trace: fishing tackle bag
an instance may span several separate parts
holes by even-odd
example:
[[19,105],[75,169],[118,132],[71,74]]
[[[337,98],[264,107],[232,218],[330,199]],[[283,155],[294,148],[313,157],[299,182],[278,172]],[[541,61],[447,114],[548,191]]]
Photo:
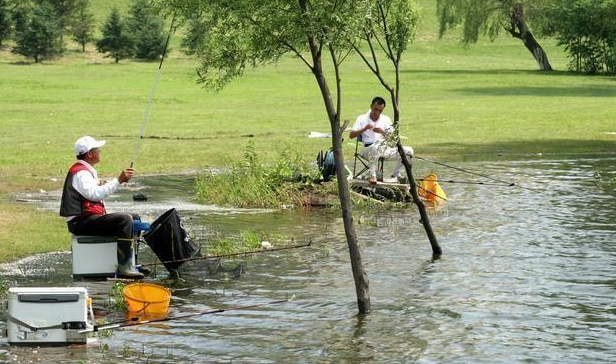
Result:
[[146,242],[162,263],[169,272],[177,270],[184,262],[199,253],[201,246],[190,239],[175,208],[167,211],[152,223],[149,231],[143,237]]

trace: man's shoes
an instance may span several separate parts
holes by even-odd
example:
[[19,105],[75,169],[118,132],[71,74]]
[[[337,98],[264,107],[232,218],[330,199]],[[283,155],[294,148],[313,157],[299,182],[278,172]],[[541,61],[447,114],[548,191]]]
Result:
[[377,177],[373,175],[374,176],[370,176],[368,181],[369,181],[370,184],[377,184]]
[[401,175],[392,175],[391,177],[395,182],[393,183],[405,184],[408,182],[405,176]]

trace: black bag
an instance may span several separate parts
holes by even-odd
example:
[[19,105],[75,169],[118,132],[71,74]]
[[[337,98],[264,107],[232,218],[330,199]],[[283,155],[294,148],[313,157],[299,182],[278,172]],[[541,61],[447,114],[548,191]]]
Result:
[[333,151],[326,151],[320,150],[317,156],[317,163],[318,167],[322,173],[323,179],[326,182],[330,181],[334,176],[336,171],[335,164],[334,155]]
[[197,254],[200,250],[201,246],[192,241],[186,232],[179,216],[175,208],[167,211],[152,223],[149,231],[143,237],[149,246],[169,272],[177,270],[186,260]]

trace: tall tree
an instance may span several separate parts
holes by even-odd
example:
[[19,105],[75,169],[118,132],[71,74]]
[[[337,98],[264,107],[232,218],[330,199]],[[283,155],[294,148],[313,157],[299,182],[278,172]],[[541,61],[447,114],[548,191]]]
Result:
[[10,37],[12,30],[12,26],[11,17],[9,11],[9,5],[7,0],[0,0],[0,47],[2,44],[3,40],[7,39]]
[[89,8],[89,0],[78,0],[75,5],[75,14],[72,20],[71,28],[72,38],[82,46],[82,52],[85,52],[85,48],[86,44],[94,40],[93,34],[94,28],[94,17]]
[[[429,217],[424,204],[417,194],[417,188],[412,171],[412,166],[406,155],[399,137],[400,109],[400,64],[402,56],[415,36],[420,14],[414,7],[410,0],[369,0],[365,20],[361,26],[361,30],[354,39],[349,39],[353,48],[389,94],[394,112],[394,141],[406,170],[412,196],[421,216],[421,220],[431,245],[433,256],[440,256],[442,252],[430,223]],[[388,81],[380,62],[380,58],[384,58],[394,72],[394,83]]]
[[151,7],[148,0],[135,0],[130,9],[130,14],[127,20],[127,27],[134,42],[135,57],[142,59],[156,59],[164,54],[165,40],[166,38],[163,29],[163,20]]
[[76,8],[76,0],[41,0],[47,2],[52,6],[55,12],[56,18],[58,25],[59,34],[60,42],[63,46],[63,37],[65,33],[68,26],[70,25],[73,14]]
[[573,71],[580,72],[595,73],[604,72],[616,75],[616,1],[610,0],[597,0],[593,1],[583,0],[555,0],[547,14],[547,20],[546,33],[555,36],[559,44],[564,46],[571,59],[569,66]]
[[515,38],[520,39],[536,61],[541,71],[552,71],[547,55],[534,36],[529,25],[530,19],[542,17],[541,12],[545,4],[545,0],[437,0],[437,14],[439,21],[439,35],[441,36],[447,31],[461,24],[462,28],[462,41],[467,44],[476,43],[480,34],[489,36],[493,40],[503,29]]
[[[369,283],[367,274],[364,270],[353,221],[348,183],[346,178],[342,145],[342,130],[340,123],[342,92],[339,66],[351,49],[343,40],[348,37],[343,33],[354,29],[350,26],[357,17],[355,10],[356,1],[318,0],[233,0],[184,0],[164,1],[160,4],[179,14],[186,20],[195,18],[195,14],[201,14],[201,21],[209,30],[193,50],[201,62],[198,70],[199,82],[211,87],[220,88],[236,77],[242,75],[247,66],[257,66],[276,61],[285,54],[290,53],[296,57],[310,70],[320,90],[331,129],[339,197],[341,205],[343,221],[355,284],[359,313],[366,313],[370,311]],[[325,55],[332,62],[333,74],[325,72],[323,63]],[[335,103],[332,97],[331,83],[335,86]]]
[[182,49],[185,53],[189,55],[193,55],[198,48],[200,44],[204,42],[209,30],[208,25],[201,20],[202,14],[195,14],[192,18],[188,20],[186,25],[187,31],[182,39],[181,44]]
[[13,26],[13,30],[15,35],[19,33],[27,30],[29,23],[34,11],[34,4],[29,0],[12,0],[9,12],[10,12],[11,20]]
[[103,37],[96,42],[96,46],[99,52],[104,53],[108,53],[107,57],[115,58],[115,63],[118,63],[122,59],[130,57],[133,53],[133,42],[127,31],[125,26],[120,16],[118,9],[114,7],[111,11],[103,27],[102,32]]
[[12,50],[12,52],[28,57],[33,57],[36,63],[43,59],[52,57],[61,53],[61,45],[59,42],[59,27],[54,15],[54,11],[51,6],[45,3],[40,3],[35,9],[24,30],[20,30],[16,35],[16,45]]

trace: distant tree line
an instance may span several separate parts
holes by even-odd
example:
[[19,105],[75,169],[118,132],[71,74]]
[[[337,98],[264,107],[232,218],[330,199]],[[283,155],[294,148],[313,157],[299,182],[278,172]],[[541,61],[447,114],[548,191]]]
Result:
[[32,59],[36,62],[46,59],[62,56],[65,51],[65,36],[69,36],[80,45],[83,53],[88,43],[94,43],[98,51],[118,62],[122,59],[134,57],[134,58],[151,60],[160,58],[164,51],[165,37],[163,29],[163,18],[149,6],[148,0],[133,0],[127,15],[124,19],[117,8],[113,8],[101,28],[102,37],[96,40],[94,36],[96,27],[93,14],[90,9],[89,0],[0,0],[0,46],[9,39],[13,40],[12,52]]
[[503,31],[515,38],[520,39],[536,61],[540,69],[544,71],[552,70],[547,54],[536,39],[534,34],[555,37],[560,45],[564,46],[571,59],[570,68],[575,72],[616,74],[616,0],[437,0],[437,12],[441,36],[448,31],[460,29],[462,34],[462,42],[467,44],[476,43],[481,34],[493,39]]

